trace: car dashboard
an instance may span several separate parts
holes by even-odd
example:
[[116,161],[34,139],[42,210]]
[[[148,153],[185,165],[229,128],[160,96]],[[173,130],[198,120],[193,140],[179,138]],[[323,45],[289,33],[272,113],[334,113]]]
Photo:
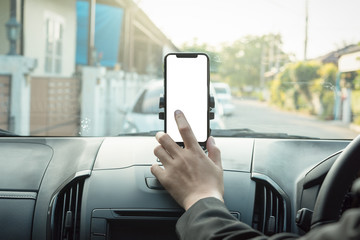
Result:
[[[123,136],[119,137],[5,137],[0,139],[0,227],[1,239],[176,239],[175,225],[183,210],[162,187],[150,171],[150,166],[157,161],[153,153],[154,147],[158,144],[153,136]],[[227,207],[233,216],[268,235],[285,231],[301,234],[305,233],[295,224],[296,212],[302,208],[313,209],[320,186],[329,169],[341,150],[351,141],[343,140],[291,139],[217,137],[215,142],[221,150],[225,190],[224,200]]]

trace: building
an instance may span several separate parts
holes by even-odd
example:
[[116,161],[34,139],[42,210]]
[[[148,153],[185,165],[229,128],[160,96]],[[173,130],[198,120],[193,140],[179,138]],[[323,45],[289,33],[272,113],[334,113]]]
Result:
[[[174,45],[132,0],[93,0],[87,1],[65,0],[6,0],[0,2],[0,85],[0,128],[22,135],[102,135],[111,133],[105,119],[120,120],[119,116],[97,118],[100,114],[115,113],[107,108],[111,107],[116,108],[132,100],[130,92],[136,92],[143,82],[156,78],[162,78],[162,66],[163,56],[170,51],[178,51]],[[11,45],[8,40],[7,25],[11,16],[20,23],[19,36],[15,44]],[[82,129],[82,122],[92,119],[92,130],[85,133]],[[10,49],[15,49],[18,55],[7,55]]]
[[348,123],[354,122],[360,126],[360,109],[359,105],[360,99],[360,85],[354,83],[355,79],[359,79],[358,73],[356,73],[360,71],[360,45],[352,45],[351,47],[347,48],[347,50],[339,54],[338,63],[338,68],[339,74],[336,83],[336,89],[340,93],[336,95],[334,113],[335,119],[341,119],[343,122]]

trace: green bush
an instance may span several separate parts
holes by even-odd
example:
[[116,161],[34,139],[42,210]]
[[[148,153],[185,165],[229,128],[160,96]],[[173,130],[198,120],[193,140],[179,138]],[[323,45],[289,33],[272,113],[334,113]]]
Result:
[[[315,114],[324,119],[333,119],[334,97],[334,93],[337,71],[338,71],[336,65],[332,64],[324,64],[314,61],[309,61],[307,62],[300,62],[287,64],[282,72],[277,75],[270,85],[270,91],[271,95],[270,99],[271,103],[284,109],[293,111],[297,111],[311,114]],[[313,100],[315,100],[319,98],[321,106],[314,106]]]
[[295,103],[294,98],[294,90],[286,90],[288,91],[284,92],[284,97],[285,95],[284,99],[283,106],[284,109],[292,111],[297,109],[295,109],[294,101]]
[[321,97],[321,101],[323,109],[321,116],[322,119],[330,120],[334,119],[334,109],[335,99],[335,95],[334,91],[323,91]]
[[282,95],[280,85],[281,84],[280,79],[275,79],[271,82],[270,89],[270,101],[271,103],[280,107],[284,106],[283,105],[283,103],[281,95]]
[[353,82],[354,84],[354,89],[356,90],[360,90],[360,71],[357,71],[357,75]]
[[332,63],[326,63],[328,64],[323,64],[318,71],[318,73],[326,86],[327,87],[335,86],[336,82],[336,78],[338,71],[338,69],[336,65]]
[[351,106],[354,118],[353,117],[353,122],[358,125],[360,125],[360,90],[354,90],[356,91],[352,91],[351,98]]
[[360,125],[360,116],[355,116],[353,122],[354,124],[359,125]]

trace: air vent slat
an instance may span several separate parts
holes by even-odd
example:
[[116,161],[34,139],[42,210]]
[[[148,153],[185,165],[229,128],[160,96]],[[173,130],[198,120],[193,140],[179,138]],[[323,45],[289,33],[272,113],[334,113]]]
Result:
[[66,201],[67,196],[66,191],[63,196],[63,204],[62,206],[64,207],[61,207],[62,217],[61,224],[60,239],[63,239],[63,230],[61,229],[64,229],[65,219],[65,209],[66,203],[67,199]]
[[276,198],[276,216],[275,214],[276,220],[276,228],[275,226],[276,230],[274,231],[279,232],[279,220],[280,222],[279,217],[279,200],[280,199]]
[[[80,205],[76,204],[75,209],[74,224],[75,228],[77,226],[78,210],[79,209],[78,206]],[[79,202],[79,183],[77,183],[76,186],[76,200],[75,200],[78,204]],[[73,239],[76,239],[76,233],[78,230],[79,229],[74,229],[77,230],[73,232]]]
[[268,209],[267,202],[267,190],[265,186],[263,188],[263,202],[264,200],[263,215],[264,217],[261,219],[263,220],[262,227],[262,232],[265,232],[266,223],[267,207]]
[[264,181],[256,182],[256,192],[254,208],[253,221],[253,227],[267,235],[271,235],[275,233],[284,232],[287,230],[287,203],[284,196],[272,186],[268,183]]
[[269,195],[269,214],[268,218],[269,217],[273,215],[273,195],[271,190],[268,191]]
[[270,188],[266,187],[267,191],[267,203],[266,203],[268,210],[266,213],[265,218],[266,224],[265,233],[269,234],[270,235],[274,233],[275,233],[275,224],[276,220],[274,215],[273,197],[274,197],[272,192]]
[[68,207],[68,211],[71,211],[72,197],[72,187],[71,187],[69,192]]
[[288,219],[287,215],[288,211],[286,211],[286,209],[287,205],[285,200],[282,200],[282,207],[283,211],[282,209],[283,212],[281,220],[282,220],[282,225],[281,225],[284,229],[284,231],[287,231],[287,217]]
[[76,179],[71,182],[62,189],[58,194],[55,199],[51,218],[52,226],[52,239],[61,240],[75,240],[79,239],[80,221],[80,213],[81,209],[82,193],[84,182],[84,178],[80,179]]

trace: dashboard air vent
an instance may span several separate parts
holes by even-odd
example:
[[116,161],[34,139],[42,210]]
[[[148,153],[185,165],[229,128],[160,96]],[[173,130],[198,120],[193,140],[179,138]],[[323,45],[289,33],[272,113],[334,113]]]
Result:
[[51,224],[52,232],[52,239],[59,240],[75,240],[79,239],[80,223],[80,216],[82,196],[84,182],[84,178],[80,179],[76,179],[71,182],[62,189],[54,200],[52,208]]
[[284,196],[267,183],[261,182],[256,182],[256,192],[254,210],[252,226],[256,229],[262,232],[267,235],[272,235],[276,233],[282,232],[286,232],[288,228],[287,225],[289,221],[287,221],[289,212],[287,209],[288,205]]

